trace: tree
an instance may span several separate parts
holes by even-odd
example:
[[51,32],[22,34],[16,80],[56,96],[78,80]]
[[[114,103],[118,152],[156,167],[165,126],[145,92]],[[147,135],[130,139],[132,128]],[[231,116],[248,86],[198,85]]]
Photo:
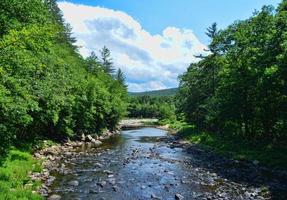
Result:
[[[127,91],[121,84],[110,75],[104,72],[100,62],[94,53],[85,60],[72,44],[71,38],[67,34],[71,33],[64,21],[55,0],[22,0],[20,4],[18,0],[2,0],[0,4],[0,117],[0,155],[12,145],[17,147],[28,142],[32,142],[36,139],[48,138],[54,140],[61,140],[76,136],[81,133],[91,133],[100,134],[105,129],[114,129],[126,110],[126,99]],[[105,49],[103,53],[104,62],[106,66],[112,66],[109,50]]]
[[115,68],[114,70],[112,59],[110,53],[110,51],[105,45],[100,52],[101,56],[101,64],[105,72],[111,75],[115,72]]
[[100,63],[99,59],[95,53],[96,52],[91,52],[90,57],[89,55],[86,59],[87,68],[89,72],[95,75],[97,75],[102,69],[101,63]]
[[119,81],[120,84],[126,87],[125,83],[125,79],[126,79],[124,74],[120,68],[117,70],[116,76],[116,80]]
[[287,115],[286,80],[287,75],[286,64],[286,43],[287,23],[286,0],[283,0],[276,12],[272,6],[264,6],[260,12],[256,12],[253,16],[246,20],[236,22],[232,24],[224,30],[218,30],[215,23],[207,30],[207,34],[211,39],[209,46],[210,54],[204,57],[197,63],[191,64],[187,71],[180,78],[180,86],[177,105],[179,111],[184,113],[187,121],[194,124],[199,128],[208,131],[212,130],[222,134],[238,135],[244,138],[255,139],[269,139],[274,142],[279,140],[286,141]]

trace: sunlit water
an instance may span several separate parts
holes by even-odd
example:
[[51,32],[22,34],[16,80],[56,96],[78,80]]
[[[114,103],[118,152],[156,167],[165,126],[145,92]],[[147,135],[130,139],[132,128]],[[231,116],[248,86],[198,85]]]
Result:
[[[52,186],[52,194],[58,194],[62,196],[62,199],[113,199],[120,200],[149,199],[156,198],[165,200],[174,199],[176,194],[180,194],[186,199],[216,199],[223,195],[222,199],[255,199],[248,190],[256,190],[256,188],[243,185],[222,178],[215,173],[210,172],[206,169],[194,166],[194,164],[200,161],[191,155],[187,154],[180,148],[172,148],[166,143],[161,140],[168,135],[166,131],[154,128],[141,128],[143,129],[121,131],[123,133],[108,140],[99,148],[90,148],[83,147],[78,150],[79,154],[65,157],[62,162],[69,169],[63,173],[55,173],[56,180]],[[71,184],[71,181],[78,181],[78,185]]]

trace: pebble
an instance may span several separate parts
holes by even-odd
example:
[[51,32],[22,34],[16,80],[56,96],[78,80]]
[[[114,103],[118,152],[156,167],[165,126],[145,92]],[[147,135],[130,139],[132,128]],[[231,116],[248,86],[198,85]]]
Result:
[[151,194],[151,198],[155,200],[160,200],[162,199],[154,194]]
[[109,170],[104,170],[103,172],[109,175],[113,174],[113,172]]
[[106,185],[106,181],[102,181],[96,184],[100,185],[98,186],[104,187]]
[[60,200],[61,198],[61,196],[56,194],[51,195],[48,199],[49,200]]
[[68,184],[75,187],[79,185],[79,182],[77,181],[70,181]]
[[116,192],[120,189],[116,186],[113,186],[113,190]]

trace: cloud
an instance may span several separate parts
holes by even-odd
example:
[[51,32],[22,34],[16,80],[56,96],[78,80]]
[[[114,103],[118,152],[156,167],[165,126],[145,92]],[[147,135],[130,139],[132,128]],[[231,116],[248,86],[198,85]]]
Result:
[[166,27],[161,34],[152,35],[147,31],[143,29],[139,22],[138,22],[126,13],[106,8],[82,5],[68,2],[59,2],[59,7],[63,12],[65,20],[72,26],[74,36],[77,38],[77,44],[80,48],[80,53],[85,57],[89,55],[91,51],[99,51],[103,46],[107,46],[111,51],[115,66],[122,69],[125,73],[127,78],[127,82],[130,91],[143,91],[176,87],[178,83],[177,79],[178,75],[184,72],[190,63],[198,61],[193,55],[203,54],[206,46],[201,43],[191,29],[181,29],[174,27]]

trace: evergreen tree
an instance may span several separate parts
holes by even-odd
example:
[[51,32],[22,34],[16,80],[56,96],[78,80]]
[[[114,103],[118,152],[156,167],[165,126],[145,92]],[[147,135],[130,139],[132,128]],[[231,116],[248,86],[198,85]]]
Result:
[[113,75],[115,71],[110,53],[110,51],[105,45],[100,52],[101,56],[101,64],[105,72],[111,75]]
[[124,74],[120,68],[119,68],[116,73],[116,80],[119,81],[120,84],[126,87],[125,83],[125,79],[126,79]]
[[90,56],[89,56],[86,58],[87,68],[89,72],[95,75],[97,75],[101,70],[102,72],[102,67],[100,62],[99,59],[95,53],[96,52],[91,52]]

